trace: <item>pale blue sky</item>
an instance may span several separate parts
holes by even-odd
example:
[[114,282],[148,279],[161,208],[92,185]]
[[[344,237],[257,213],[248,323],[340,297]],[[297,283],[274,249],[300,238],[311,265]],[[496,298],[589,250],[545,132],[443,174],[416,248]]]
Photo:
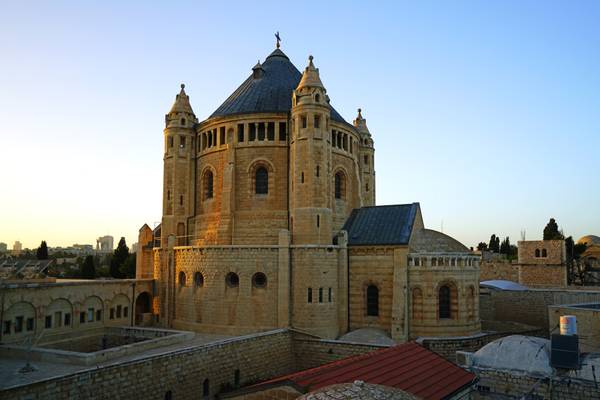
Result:
[[0,8],[0,164],[3,184],[0,199],[0,240],[11,245],[16,239],[33,248],[44,238],[51,246],[93,242],[100,235],[125,236],[130,244],[137,239],[137,230],[145,221],[151,225],[161,217],[163,121],[183,81],[199,119],[207,118],[248,75],[258,59],[263,60],[274,49],[274,31],[281,31],[282,48],[300,70],[312,53],[333,105],[350,122],[360,105],[376,142],[377,204],[420,202],[427,227],[439,230],[443,219],[444,231],[471,246],[495,233],[517,241],[524,228],[528,239],[540,238],[546,221],[553,216],[568,235],[600,234],[600,3],[595,1],[351,2],[130,2],[2,1]]

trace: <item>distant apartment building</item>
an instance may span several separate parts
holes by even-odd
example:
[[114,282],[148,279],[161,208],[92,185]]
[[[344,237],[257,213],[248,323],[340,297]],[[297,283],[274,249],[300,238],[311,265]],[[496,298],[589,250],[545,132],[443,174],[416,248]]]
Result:
[[0,253],[4,253],[8,251],[7,250],[8,248],[6,243],[0,242]]
[[113,251],[114,247],[114,238],[109,235],[105,235],[107,236],[99,237],[96,241],[96,252],[104,253],[108,253]]
[[19,241],[15,241],[13,245],[13,254],[17,255],[21,253],[22,249],[22,243]]

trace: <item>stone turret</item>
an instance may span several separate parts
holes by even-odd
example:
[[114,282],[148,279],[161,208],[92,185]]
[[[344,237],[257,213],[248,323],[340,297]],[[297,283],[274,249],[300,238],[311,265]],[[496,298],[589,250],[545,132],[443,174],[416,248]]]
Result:
[[362,206],[375,206],[375,181],[374,158],[374,143],[370,132],[366,124],[366,120],[362,115],[362,111],[359,107],[357,116],[353,123],[360,135],[359,158],[359,163],[361,187],[360,191],[362,202]]
[[163,215],[161,236],[163,244],[167,242],[166,238],[170,235],[177,235],[177,245],[187,245],[187,235],[188,229],[187,225],[188,217],[192,216],[194,211],[194,174],[193,163],[195,144],[195,125],[198,121],[189,102],[189,97],[185,92],[185,85],[182,83],[180,92],[176,97],[175,101],[169,113],[165,115],[165,125],[164,134],[165,140],[163,186]]
[[297,244],[330,244],[332,240],[331,173],[331,150],[328,144],[329,124],[331,113],[326,90],[321,81],[318,70],[313,63],[313,57],[310,55],[308,64],[297,87],[292,94],[292,106],[291,110],[292,128],[290,143],[290,207],[292,243]]

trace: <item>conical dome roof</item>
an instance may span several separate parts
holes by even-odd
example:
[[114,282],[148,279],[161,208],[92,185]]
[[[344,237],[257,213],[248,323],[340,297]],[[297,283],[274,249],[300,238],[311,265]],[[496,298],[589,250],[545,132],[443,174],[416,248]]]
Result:
[[309,65],[305,69],[300,82],[296,90],[298,90],[304,87],[316,87],[324,89],[324,87],[320,79],[319,70],[314,66],[313,62],[313,58],[312,54],[309,58]]
[[[263,72],[257,77],[252,73],[221,105],[209,118],[240,114],[259,113],[286,113],[291,110],[292,102],[292,92],[298,85],[302,76],[298,69],[294,66],[286,55],[279,49],[275,49],[261,65]],[[331,118],[336,121],[346,123],[339,113],[331,106]]]
[[187,113],[194,114],[191,106],[189,100],[189,96],[184,91],[185,85],[181,83],[181,88],[180,92],[176,97],[175,101],[169,113],[179,112],[183,112]]

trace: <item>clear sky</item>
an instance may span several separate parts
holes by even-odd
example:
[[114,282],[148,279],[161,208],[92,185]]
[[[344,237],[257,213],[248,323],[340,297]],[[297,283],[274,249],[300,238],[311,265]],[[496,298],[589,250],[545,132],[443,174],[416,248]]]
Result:
[[448,233],[471,247],[494,233],[517,240],[524,229],[528,239],[538,239],[548,218],[555,217],[567,235],[600,234],[600,1],[366,2],[362,1],[242,2],[2,1],[0,2],[0,242],[22,241],[26,247],[36,247],[45,238],[50,246],[92,243],[101,235],[125,236],[129,244],[136,241],[138,228],[145,222],[152,226],[161,218],[163,124],[182,81],[200,120],[210,115],[251,72],[251,67],[274,50],[274,31],[281,31],[282,49],[301,70],[312,53],[334,107],[350,122],[360,106],[376,143],[377,204],[420,202],[427,227]]

